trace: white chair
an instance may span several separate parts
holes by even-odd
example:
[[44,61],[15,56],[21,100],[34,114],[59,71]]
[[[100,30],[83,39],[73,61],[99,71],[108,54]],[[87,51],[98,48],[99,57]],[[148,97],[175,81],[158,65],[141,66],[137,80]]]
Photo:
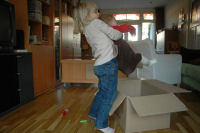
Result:
[[139,68],[137,67],[135,71],[127,77],[136,78],[142,79],[140,78],[149,79],[156,79],[165,82],[169,84],[180,84],[181,82],[181,70],[182,60],[182,56],[178,54],[156,54],[155,49],[151,40],[147,39],[145,40],[133,42],[128,42],[131,47],[134,51],[136,53],[141,53],[141,54],[149,59],[156,59],[157,61],[157,63],[153,64],[154,65],[148,67],[144,66],[145,67]]

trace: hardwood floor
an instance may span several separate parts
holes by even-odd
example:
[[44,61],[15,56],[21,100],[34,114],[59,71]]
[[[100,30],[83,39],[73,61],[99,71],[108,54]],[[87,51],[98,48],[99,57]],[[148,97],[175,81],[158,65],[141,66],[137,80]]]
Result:
[[[81,123],[80,120],[89,120],[87,114],[89,110],[92,100],[97,90],[95,87],[71,87],[65,88],[61,86],[57,89],[51,90],[42,95],[38,97],[30,103],[26,104],[19,108],[0,118],[0,133],[101,133],[95,130],[94,126],[94,122]],[[144,132],[141,133],[200,133],[200,94],[189,93],[187,94],[179,94],[177,95],[185,104],[189,109],[187,112],[176,113],[172,114],[171,125],[171,129],[166,129]],[[124,133],[123,131],[113,117],[110,117],[110,126],[115,128],[117,133]],[[69,109],[65,116],[61,115],[61,110],[66,108]]]

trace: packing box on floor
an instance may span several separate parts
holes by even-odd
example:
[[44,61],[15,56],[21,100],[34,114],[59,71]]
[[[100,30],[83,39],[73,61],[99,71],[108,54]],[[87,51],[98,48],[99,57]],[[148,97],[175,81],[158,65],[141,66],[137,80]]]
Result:
[[127,78],[125,79],[120,79],[118,82],[118,92],[116,97],[111,108],[109,115],[113,115],[114,114],[121,127],[124,129],[125,133],[130,133],[151,130],[159,129],[170,128],[170,113],[174,112],[185,111],[187,110],[186,106],[172,93],[177,93],[190,92],[188,91],[168,84],[155,80],[140,80]]

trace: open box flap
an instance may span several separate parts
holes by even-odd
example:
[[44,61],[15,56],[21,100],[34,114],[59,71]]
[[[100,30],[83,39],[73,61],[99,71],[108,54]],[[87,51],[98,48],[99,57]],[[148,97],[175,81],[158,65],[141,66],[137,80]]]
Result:
[[186,111],[187,109],[185,105],[172,93],[167,94],[155,95],[148,96],[132,97],[128,97],[133,107],[139,116],[145,116],[158,115],[165,114],[169,113],[174,112]]
[[141,81],[147,84],[153,85],[167,92],[174,93],[185,93],[192,92],[187,90],[186,90],[182,88],[177,87],[163,82],[156,80],[143,80]]
[[115,109],[116,111],[118,107],[119,107],[126,97],[127,96],[122,93],[118,92],[117,93],[117,94],[111,108],[109,113],[110,117],[115,111]]

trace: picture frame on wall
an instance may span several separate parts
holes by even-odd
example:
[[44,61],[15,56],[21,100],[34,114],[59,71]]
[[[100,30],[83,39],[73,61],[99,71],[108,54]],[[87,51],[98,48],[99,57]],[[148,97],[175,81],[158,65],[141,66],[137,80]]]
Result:
[[178,27],[178,29],[182,29],[185,23],[186,15],[183,8],[179,11]]
[[191,15],[191,22],[192,26],[195,26],[200,25],[200,0],[193,0],[192,4]]

